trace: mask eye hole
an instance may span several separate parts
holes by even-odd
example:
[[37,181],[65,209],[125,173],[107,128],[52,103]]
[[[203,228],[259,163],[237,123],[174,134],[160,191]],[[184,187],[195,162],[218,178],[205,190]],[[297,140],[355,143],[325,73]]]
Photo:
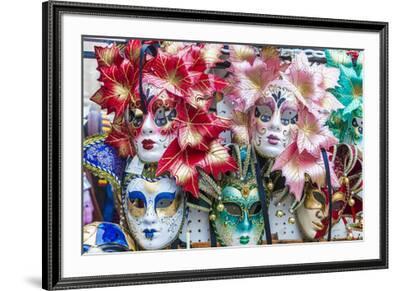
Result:
[[137,208],[143,208],[145,207],[145,203],[142,199],[138,198],[133,198],[135,199],[130,199],[130,203]]
[[262,208],[261,206],[261,202],[260,201],[256,201],[258,202],[253,203],[249,209],[249,215],[256,215],[260,213]]
[[159,209],[166,208],[170,206],[173,202],[173,199],[168,198],[164,198],[160,200],[157,203],[156,208]]
[[321,192],[317,191],[313,191],[312,194],[315,200],[322,204],[323,205],[325,205],[326,202],[325,197]]
[[346,198],[344,193],[339,191],[333,194],[332,201],[332,208],[334,211],[338,211],[344,208],[346,202]]
[[145,214],[146,210],[146,204],[144,200],[140,198],[129,198],[128,203],[129,213],[135,217],[141,217]]
[[128,109],[125,118],[126,116],[126,120],[130,123],[129,124],[136,128],[138,128],[142,125],[143,121],[143,113],[140,109],[134,108],[136,109]]
[[322,192],[314,190],[311,191],[306,194],[306,195],[304,203],[305,208],[310,209],[323,209],[325,206],[326,202],[324,194]]
[[240,206],[235,203],[231,202],[225,202],[224,205],[225,210],[231,215],[236,216],[241,216],[242,213],[241,208]]
[[358,118],[356,117],[352,119],[352,125],[361,135],[363,131],[363,122],[362,118]]
[[166,115],[165,108],[163,107],[159,107],[156,111],[154,116],[154,120],[155,124],[159,127],[165,126],[166,125],[168,121]]
[[344,205],[344,202],[342,201],[336,201],[332,203],[332,208],[334,211],[338,211],[342,209]]
[[256,106],[255,111],[255,117],[260,119],[262,122],[266,122],[270,121],[273,114],[273,111],[271,107],[267,105],[259,105],[261,106]]
[[155,204],[155,209],[158,216],[163,217],[170,217],[174,215],[177,211],[181,203],[182,198],[180,194],[176,195],[175,196],[175,193],[164,192],[166,193],[161,193],[157,196]]
[[175,108],[174,108],[170,110],[168,110],[166,115],[167,115],[169,121],[171,121],[175,119],[177,115],[177,112]]
[[296,124],[298,117],[297,111],[295,109],[291,108],[286,108],[282,110],[281,115],[281,122],[283,125]]
[[161,106],[157,108],[154,115],[154,120],[155,124],[159,127],[164,127],[167,123],[172,121],[176,118],[177,114],[176,110],[175,108],[171,109],[169,109],[163,106]]

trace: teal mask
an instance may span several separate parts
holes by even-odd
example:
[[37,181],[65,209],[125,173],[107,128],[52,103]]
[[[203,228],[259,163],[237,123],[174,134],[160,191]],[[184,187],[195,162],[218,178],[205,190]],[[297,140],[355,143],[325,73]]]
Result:
[[260,244],[264,229],[264,223],[261,203],[259,197],[255,175],[254,162],[252,158],[251,147],[233,145],[233,154],[239,166],[238,172],[234,173],[227,173],[213,186],[211,181],[209,189],[214,188],[218,198],[212,200],[210,218],[215,233],[218,240],[221,245],[226,246],[251,245]]
[[252,245],[260,243],[264,228],[264,224],[261,205],[255,181],[253,183],[243,184],[230,183],[223,187],[221,195],[221,201],[213,204],[213,211],[216,216],[214,223],[214,229],[221,244],[229,246],[244,245]]

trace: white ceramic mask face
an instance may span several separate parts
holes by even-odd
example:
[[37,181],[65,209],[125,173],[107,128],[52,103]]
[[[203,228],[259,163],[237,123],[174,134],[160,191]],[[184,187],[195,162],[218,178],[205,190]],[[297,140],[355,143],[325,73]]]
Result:
[[142,162],[149,163],[158,162],[164,153],[166,149],[175,137],[172,128],[173,121],[176,116],[176,111],[173,107],[173,102],[169,96],[164,92],[162,92],[154,98],[153,97],[147,107],[147,113],[143,115],[143,111],[140,108],[128,109],[126,115],[126,119],[135,133],[133,141],[138,157]]
[[282,153],[282,151],[291,143],[291,127],[295,125],[297,121],[297,106],[295,97],[293,93],[282,87],[276,86],[271,86],[268,91],[268,97],[261,103],[257,103],[252,113],[252,133],[251,131],[252,142],[258,154],[264,157],[275,157]]
[[152,182],[139,178],[134,178],[128,185],[125,192],[124,207],[125,214],[131,233],[140,247],[146,250],[153,250],[165,248],[173,242],[177,237],[183,223],[184,218],[185,202],[184,195],[173,179],[166,177],[162,177],[159,181]]

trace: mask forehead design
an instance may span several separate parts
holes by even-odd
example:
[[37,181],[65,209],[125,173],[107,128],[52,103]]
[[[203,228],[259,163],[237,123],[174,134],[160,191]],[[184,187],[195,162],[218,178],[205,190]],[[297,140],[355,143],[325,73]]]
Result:
[[287,88],[275,85],[271,85],[268,89],[268,96],[272,97],[276,104],[277,108],[281,108],[283,103],[287,102],[295,106],[296,104],[296,99],[294,94],[290,91]]
[[174,181],[165,177],[164,176],[163,178],[153,181],[140,178],[135,179],[128,185],[127,190],[129,191],[133,190],[140,191],[144,193],[149,197],[155,194],[161,189],[164,191],[170,191],[174,192],[176,189],[176,185]]
[[241,204],[245,207],[248,206],[257,201],[259,201],[258,191],[255,184],[251,185],[246,184],[242,186],[238,185],[239,184],[235,184],[233,185],[226,185],[223,189],[221,194],[222,198],[222,201],[227,201],[236,202]]

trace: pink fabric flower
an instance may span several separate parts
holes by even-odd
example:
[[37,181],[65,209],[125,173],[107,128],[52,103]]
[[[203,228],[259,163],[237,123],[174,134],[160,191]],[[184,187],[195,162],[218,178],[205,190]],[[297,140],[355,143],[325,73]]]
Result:
[[256,58],[252,64],[247,61],[232,63],[234,74],[234,84],[232,85],[236,87],[232,95],[227,96],[240,108],[236,108],[240,111],[244,112],[248,111],[256,102],[259,99],[266,96],[266,91],[268,86],[271,82],[279,77],[280,70],[279,69],[279,63],[269,61],[265,62],[260,58]]
[[230,45],[229,47],[230,61],[234,63],[238,63],[246,61],[250,63],[254,63],[253,62],[256,58],[256,52],[253,46],[243,45]]
[[[323,160],[321,155],[317,157],[311,154],[307,151],[300,152],[296,141],[295,141],[289,145],[276,160],[272,170],[281,170],[283,175],[286,179],[286,184],[290,187],[290,191],[294,196],[297,201],[301,200],[305,182],[305,174],[309,175],[312,181],[321,187],[325,185],[326,171]],[[332,187],[338,187],[339,183],[334,171],[331,163],[329,163]]]
[[[286,183],[297,200],[300,200],[302,195],[305,181],[305,174],[309,175],[313,183],[321,187],[325,185],[326,173],[324,162],[322,158],[322,148],[328,149],[339,141],[335,138],[327,127],[323,125],[321,121],[304,106],[302,106],[298,113],[299,118],[297,124],[297,128],[293,136],[293,141],[277,158],[272,170],[281,170],[283,175],[286,179]],[[331,162],[328,162],[331,176],[331,182],[334,187],[339,186],[338,180],[334,172]]]
[[335,68],[327,68],[327,66],[315,64],[311,65],[305,53],[301,52],[293,58],[292,62],[285,73],[281,74],[283,79],[287,81],[291,84],[291,89],[296,95],[300,102],[306,106],[311,112],[317,116],[342,108],[342,106],[338,100],[331,94],[327,90],[338,85],[339,70]]
[[298,115],[298,120],[297,124],[298,128],[297,136],[296,140],[298,149],[300,153],[305,151],[318,158],[321,154],[321,148],[327,149],[334,145],[338,143],[338,141],[333,135],[327,126],[324,126],[305,106],[299,110]]

